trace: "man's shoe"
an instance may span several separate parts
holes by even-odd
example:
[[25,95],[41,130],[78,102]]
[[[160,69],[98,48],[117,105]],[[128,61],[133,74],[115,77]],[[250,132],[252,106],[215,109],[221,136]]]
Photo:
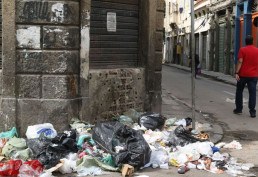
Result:
[[242,111],[241,111],[234,109],[233,112],[235,114],[242,114]]
[[256,117],[256,113],[250,113],[250,117],[255,118]]

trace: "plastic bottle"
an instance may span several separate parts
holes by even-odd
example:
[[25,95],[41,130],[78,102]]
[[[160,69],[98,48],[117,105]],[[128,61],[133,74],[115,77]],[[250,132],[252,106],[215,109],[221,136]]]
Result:
[[181,166],[178,170],[179,175],[180,174],[185,174],[188,170],[189,172],[189,168],[186,166]]

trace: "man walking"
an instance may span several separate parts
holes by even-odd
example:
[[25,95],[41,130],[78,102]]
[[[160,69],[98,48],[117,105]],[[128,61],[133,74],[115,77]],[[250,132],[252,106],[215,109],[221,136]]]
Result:
[[253,44],[253,37],[249,35],[245,38],[246,45],[245,47],[241,47],[238,54],[238,60],[235,71],[235,77],[237,81],[236,93],[235,100],[236,110],[235,108],[233,112],[236,114],[240,114],[242,113],[243,105],[243,91],[246,85],[247,85],[249,94],[249,102],[248,104],[250,115],[252,118],[256,117],[256,112],[255,108],[256,104],[256,89],[258,74],[258,48],[256,48]]

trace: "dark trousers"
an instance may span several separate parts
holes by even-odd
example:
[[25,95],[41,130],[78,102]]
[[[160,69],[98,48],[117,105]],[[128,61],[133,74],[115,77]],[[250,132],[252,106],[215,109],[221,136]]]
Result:
[[246,85],[247,85],[249,93],[249,104],[248,102],[249,112],[252,113],[256,113],[255,107],[256,105],[256,92],[257,78],[245,77],[241,77],[239,81],[237,83],[236,93],[235,102],[236,106],[236,110],[241,111],[242,111],[243,107],[243,91]]

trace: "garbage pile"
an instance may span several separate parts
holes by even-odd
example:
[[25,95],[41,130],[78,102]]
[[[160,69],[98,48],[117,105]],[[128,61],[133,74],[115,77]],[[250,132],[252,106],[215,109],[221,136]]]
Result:
[[54,172],[58,172],[64,174],[77,173],[77,176],[92,176],[105,174],[109,171],[118,172],[122,172],[122,176],[132,176],[133,172],[147,167],[167,169],[171,166],[178,168],[178,173],[183,174],[192,169],[204,170],[210,172],[218,174],[227,173],[233,176],[257,176],[248,172],[255,165],[248,163],[240,163],[228,153],[222,153],[220,149],[227,148],[241,149],[242,147],[240,143],[236,141],[229,143],[220,143],[216,145],[209,141],[209,134],[204,132],[211,127],[207,124],[198,124],[196,130],[191,130],[192,118],[186,118],[182,119],[170,118],[168,119],[157,113],[140,113],[132,109],[111,121],[103,122],[93,125],[77,120],[73,120],[70,125],[71,129],[58,134],[51,123],[47,123],[28,126],[26,134],[26,139],[19,138],[15,127],[9,131],[0,133],[0,176],[37,177],[52,177]]

